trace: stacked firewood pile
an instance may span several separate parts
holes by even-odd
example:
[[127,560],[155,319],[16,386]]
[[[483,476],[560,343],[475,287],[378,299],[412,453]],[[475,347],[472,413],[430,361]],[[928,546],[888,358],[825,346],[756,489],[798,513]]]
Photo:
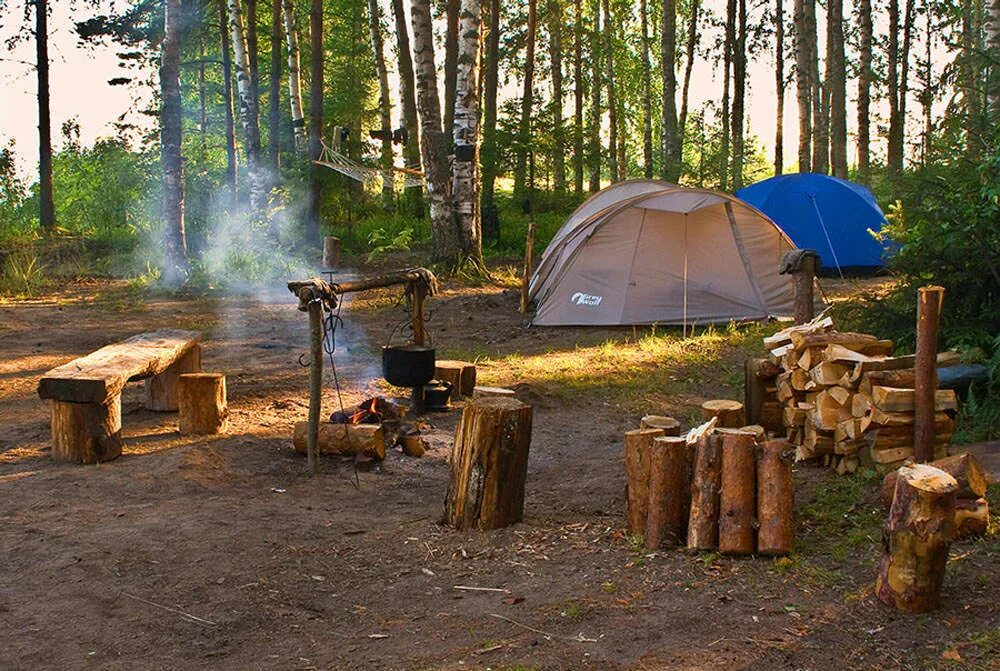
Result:
[[[826,317],[804,325],[787,328],[763,340],[773,357],[761,364],[758,376],[773,375],[765,390],[774,396],[764,400],[783,404],[782,420],[788,440],[796,445],[796,460],[819,460],[843,474],[854,472],[864,460],[884,472],[895,469],[913,455],[914,421],[914,355],[891,357],[893,343],[870,334],[838,332],[830,318]],[[952,416],[957,407],[954,390],[939,390],[936,397],[935,458],[944,457],[956,425]],[[938,366],[957,363],[957,354],[948,351],[938,356]]]

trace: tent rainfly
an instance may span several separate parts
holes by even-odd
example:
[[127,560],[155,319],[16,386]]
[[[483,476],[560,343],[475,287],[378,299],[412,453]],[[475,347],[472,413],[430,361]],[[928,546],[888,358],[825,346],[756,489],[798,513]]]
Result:
[[769,218],[735,197],[707,190],[683,188],[654,180],[633,180],[614,184],[591,197],[574,212],[549,244],[530,283],[530,296],[537,301],[535,325],[597,325],[714,323],[789,315],[793,306],[793,287],[788,277],[779,275],[780,258],[795,245]]
[[863,270],[883,267],[885,248],[872,234],[880,231],[886,219],[871,192],[864,186],[827,175],[811,173],[796,173],[773,177],[743,188],[736,192],[737,197],[762,211],[779,225],[798,247],[813,249],[819,253],[822,266],[836,270],[841,274],[848,270]]

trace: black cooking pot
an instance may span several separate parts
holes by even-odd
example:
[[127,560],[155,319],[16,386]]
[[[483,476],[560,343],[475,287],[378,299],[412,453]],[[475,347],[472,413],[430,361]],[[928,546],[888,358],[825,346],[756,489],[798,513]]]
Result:
[[436,361],[434,348],[410,344],[398,346],[387,346],[382,348],[382,362],[383,376],[391,385],[412,388],[421,387],[434,378]]
[[432,379],[430,384],[425,385],[423,389],[425,405],[428,409],[435,410],[448,410],[453,384],[447,381],[441,382]]

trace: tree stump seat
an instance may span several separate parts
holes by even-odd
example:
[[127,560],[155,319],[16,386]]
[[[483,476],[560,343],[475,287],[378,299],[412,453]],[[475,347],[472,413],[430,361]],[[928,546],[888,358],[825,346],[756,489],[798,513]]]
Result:
[[177,384],[180,374],[201,371],[200,333],[175,329],[161,329],[156,331],[143,333],[107,346],[55,368],[46,373],[39,382],[37,391],[41,399],[51,400],[52,456],[54,460],[84,463],[95,463],[113,460],[121,455],[121,392],[127,381],[146,380],[145,407],[158,411],[177,411]]

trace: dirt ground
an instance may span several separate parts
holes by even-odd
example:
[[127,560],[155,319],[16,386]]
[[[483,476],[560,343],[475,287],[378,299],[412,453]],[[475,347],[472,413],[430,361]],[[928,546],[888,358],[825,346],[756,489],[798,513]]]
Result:
[[[307,373],[297,360],[307,349],[306,319],[288,293],[248,298],[139,299],[119,285],[92,282],[43,299],[0,306],[0,669],[857,669],[1000,668],[1000,544],[995,538],[955,545],[942,608],[931,616],[912,617],[892,612],[871,596],[880,541],[873,536],[838,556],[817,550],[836,542],[799,523],[804,549],[790,560],[732,559],[675,552],[640,553],[623,536],[621,433],[639,421],[634,411],[604,397],[600,386],[571,393],[551,393],[551,386],[525,379],[519,390],[536,406],[524,522],[502,531],[460,533],[438,525],[447,481],[450,437],[459,412],[429,415],[435,427],[429,453],[417,460],[393,451],[379,469],[357,472],[351,462],[326,459],[315,478],[291,448],[291,425],[306,416]],[[141,407],[141,383],[127,386],[122,405],[127,445],[122,458],[97,466],[55,464],[49,457],[48,407],[34,392],[39,377],[48,369],[133,334],[166,325],[205,331],[204,369],[227,373],[232,424],[227,435],[205,439],[177,435],[175,415],[148,412]],[[512,353],[572,352],[577,346],[631,338],[632,330],[528,329],[516,311],[517,297],[509,288],[448,288],[432,301],[435,342],[446,355],[485,356],[480,380],[510,383],[501,356]],[[346,307],[336,356],[346,404],[382,388],[374,352],[402,316],[390,291],[359,298]],[[692,405],[714,394],[736,394],[743,352],[731,348],[699,370],[683,394],[648,409],[685,417]],[[815,468],[796,468],[797,504],[808,505],[835,476]],[[874,509],[874,484],[847,514]],[[335,410],[337,397],[328,389],[324,408]]]

